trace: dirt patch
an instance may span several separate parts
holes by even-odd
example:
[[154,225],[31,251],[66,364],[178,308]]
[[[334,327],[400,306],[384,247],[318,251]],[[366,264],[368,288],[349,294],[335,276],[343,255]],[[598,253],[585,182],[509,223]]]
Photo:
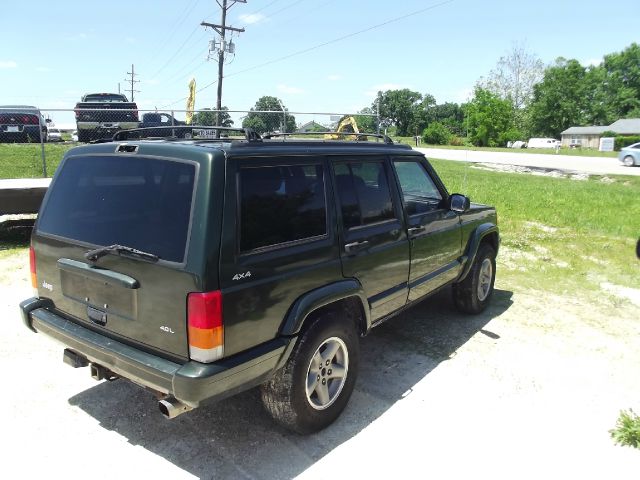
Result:
[[[319,478],[334,475],[380,478],[422,477],[427,467],[430,476],[496,478],[630,478],[640,470],[640,456],[636,450],[615,446],[608,435],[622,409],[640,410],[640,384],[636,379],[640,356],[640,308],[627,300],[616,302],[607,296],[586,298],[517,288],[503,282],[500,272],[517,263],[521,252],[504,247],[499,255],[497,287],[489,309],[480,316],[460,315],[454,308],[446,290],[377,328],[361,342],[360,375],[348,407],[335,424],[314,436],[302,437],[280,430],[261,409],[257,393],[251,391],[169,421],[160,417],[153,395],[125,381],[95,383],[85,369],[72,369],[61,363],[62,346],[39,334],[30,333],[21,323],[16,304],[30,295],[27,249],[23,248],[0,257],[0,314],[5,321],[4,335],[0,336],[0,359],[3,363],[7,391],[21,392],[6,399],[3,432],[11,441],[3,468],[15,472],[28,463],[31,474],[63,470],[68,477],[96,477],[96,444],[118,462],[101,462],[98,477],[125,478],[135,471],[174,478]],[[372,449],[384,444],[385,455],[372,455]],[[38,452],[38,463],[33,465],[33,452]],[[72,450],[67,442],[59,438],[73,439]]]

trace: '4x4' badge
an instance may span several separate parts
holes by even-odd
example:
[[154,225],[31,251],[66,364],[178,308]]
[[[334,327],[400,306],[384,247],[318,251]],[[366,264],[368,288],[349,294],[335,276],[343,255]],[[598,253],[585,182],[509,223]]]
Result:
[[233,280],[235,281],[251,277],[251,273],[252,272],[248,271],[245,273],[240,273],[233,276],[232,279]]

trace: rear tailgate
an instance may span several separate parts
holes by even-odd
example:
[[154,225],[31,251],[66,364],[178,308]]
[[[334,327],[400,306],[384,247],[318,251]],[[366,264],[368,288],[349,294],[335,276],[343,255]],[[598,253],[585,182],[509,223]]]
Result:
[[75,110],[76,112],[76,120],[80,122],[138,122],[138,116],[137,107],[136,103],[100,102],[86,102],[76,104]]
[[[33,237],[33,247],[35,251],[39,297],[51,298],[58,313],[74,321],[116,338],[147,346],[150,350],[184,358],[188,356],[186,309],[187,293],[196,290],[197,275],[185,270],[186,259],[198,168],[197,163],[130,155],[88,155],[69,157],[63,162],[42,208]],[[93,261],[84,258],[87,251],[114,244],[122,245],[159,256],[156,261],[109,253]]]

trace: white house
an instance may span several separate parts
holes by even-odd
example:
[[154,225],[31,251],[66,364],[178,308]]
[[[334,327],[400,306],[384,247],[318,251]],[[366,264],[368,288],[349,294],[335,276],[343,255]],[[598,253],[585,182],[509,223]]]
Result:
[[596,126],[572,127],[566,130],[561,133],[561,142],[563,147],[579,146],[585,148],[591,148],[598,149],[600,139],[603,133],[609,131],[615,132],[618,135],[640,135],[640,118],[635,118],[631,119],[621,119],[608,126]]

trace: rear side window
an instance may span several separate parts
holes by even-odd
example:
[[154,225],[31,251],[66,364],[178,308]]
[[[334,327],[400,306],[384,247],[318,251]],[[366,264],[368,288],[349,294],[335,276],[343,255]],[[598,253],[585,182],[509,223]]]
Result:
[[38,221],[38,231],[100,246],[119,244],[154,254],[167,261],[180,262],[184,260],[189,229],[196,170],[195,164],[140,157],[101,156],[97,157],[73,157],[66,160],[52,188],[46,205]]
[[321,236],[327,234],[324,172],[321,164],[311,165],[264,166],[241,168],[239,176],[240,190],[240,250],[244,252],[285,243]]
[[367,225],[395,218],[387,174],[385,170],[383,161],[356,161],[358,162],[339,163],[335,164],[334,169],[336,180],[336,184],[340,201],[344,226],[350,228]]

